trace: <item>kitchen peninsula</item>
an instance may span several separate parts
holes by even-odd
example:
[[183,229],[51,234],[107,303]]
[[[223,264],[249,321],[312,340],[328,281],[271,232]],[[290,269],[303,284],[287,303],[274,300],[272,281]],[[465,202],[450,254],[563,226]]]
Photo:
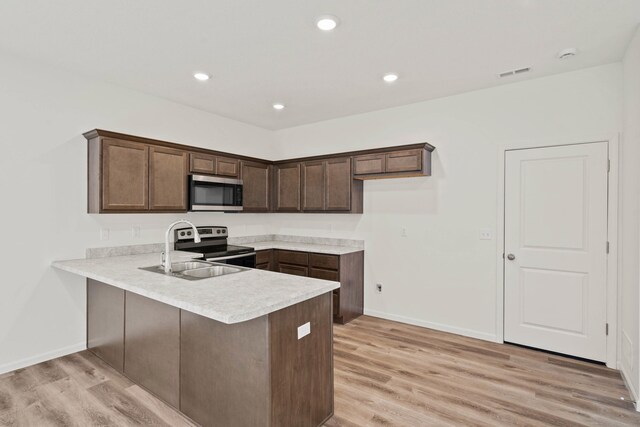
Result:
[[[157,274],[139,268],[159,265],[159,255],[156,253],[54,262],[53,267],[87,277],[87,346],[110,365],[202,425],[265,426],[321,426],[333,413],[332,291],[340,287],[338,282],[251,269],[228,275],[192,281],[169,275]],[[193,253],[175,253],[174,261],[199,256]]]

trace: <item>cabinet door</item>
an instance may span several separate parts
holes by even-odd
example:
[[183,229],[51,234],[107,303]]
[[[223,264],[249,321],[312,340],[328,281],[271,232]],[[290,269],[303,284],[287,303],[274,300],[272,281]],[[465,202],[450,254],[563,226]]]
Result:
[[216,157],[216,174],[219,175],[229,177],[239,177],[239,161],[235,159],[226,158],[220,157]]
[[293,251],[285,250],[275,250],[275,256],[278,262],[281,263],[296,265],[305,266],[305,267],[309,265],[309,254],[306,252]]
[[279,263],[278,266],[278,272],[286,274],[302,276],[307,277],[308,275],[308,267],[304,267],[302,266],[285,264]]
[[[268,314],[269,323],[271,378],[271,426],[320,426],[333,412],[334,389],[333,384],[333,346],[331,306],[331,292],[319,296]],[[300,326],[310,323],[310,333],[302,339],[298,339],[297,331]]]
[[205,154],[199,153],[190,153],[190,172],[195,173],[211,174],[212,175],[216,173],[216,157],[212,155]]
[[399,151],[386,154],[386,173],[399,172],[407,172],[422,171],[422,157],[424,150],[408,150],[406,151]]
[[334,270],[327,270],[319,268],[315,268],[311,267],[309,273],[309,277],[325,280],[340,282],[338,271]]
[[102,211],[144,211],[149,209],[148,153],[149,147],[143,144],[113,139],[104,139],[102,143]]
[[126,292],[124,363],[124,372],[131,379],[174,407],[179,408],[180,332],[180,309],[130,292]]
[[273,262],[274,254],[273,250],[264,250],[256,251],[256,268],[259,269],[273,271]]
[[87,278],[87,348],[111,366],[120,372],[124,371],[124,344],[125,312],[125,291],[115,287]]
[[300,198],[301,192],[301,167],[300,163],[294,163],[276,166],[276,181],[275,185],[276,191],[276,211],[283,212],[299,212],[301,208]]
[[302,211],[321,211],[325,210],[325,161],[313,161],[311,162],[306,162],[302,164]]
[[156,211],[187,211],[187,153],[179,150],[159,147],[151,147],[149,154],[150,159],[149,174],[149,189],[150,209]]
[[351,191],[352,185],[351,158],[344,158],[342,159],[330,159],[326,161],[326,171],[325,175],[326,183],[326,198],[325,207],[327,211],[349,211],[351,208]]
[[383,152],[382,154],[366,155],[358,156],[354,157],[354,174],[358,175],[377,174],[381,174],[385,172],[385,155]]
[[270,209],[270,187],[271,167],[267,164],[246,161],[242,162],[241,174],[243,181],[243,210],[249,212],[268,212]]

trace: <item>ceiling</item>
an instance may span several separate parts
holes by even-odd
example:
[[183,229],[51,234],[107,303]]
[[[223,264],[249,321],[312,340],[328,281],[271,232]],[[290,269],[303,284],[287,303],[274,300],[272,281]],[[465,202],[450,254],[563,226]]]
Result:
[[[74,71],[268,129],[278,129],[441,97],[462,92],[619,61],[640,19],[640,0],[178,0],[1,0],[0,5],[0,50]],[[316,18],[327,13],[340,18],[340,25],[331,33],[320,32],[315,25]],[[498,72],[531,66],[532,72],[499,80]],[[563,61],[554,56],[566,47],[578,47],[580,54]],[[386,72],[397,72],[401,78],[393,84],[384,83],[381,78]],[[212,75],[208,82],[197,82],[192,75],[199,70]],[[275,101],[287,105],[283,111],[276,111],[271,107]]]

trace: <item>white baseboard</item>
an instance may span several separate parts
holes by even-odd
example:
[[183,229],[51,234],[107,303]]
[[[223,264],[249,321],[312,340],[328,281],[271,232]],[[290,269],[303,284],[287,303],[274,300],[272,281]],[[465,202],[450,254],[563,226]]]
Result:
[[83,342],[51,351],[38,355],[2,365],[0,365],[0,375],[6,373],[19,369],[60,357],[86,349],[86,342]]
[[491,334],[478,331],[461,328],[420,320],[398,315],[372,310],[365,309],[363,314],[399,322],[441,331],[478,339],[493,342],[497,342],[497,337],[495,334]]
[[624,364],[620,364],[620,372],[624,382],[634,402],[637,411],[640,412],[640,405],[638,392],[635,389],[632,382],[629,380],[629,376],[626,371]]

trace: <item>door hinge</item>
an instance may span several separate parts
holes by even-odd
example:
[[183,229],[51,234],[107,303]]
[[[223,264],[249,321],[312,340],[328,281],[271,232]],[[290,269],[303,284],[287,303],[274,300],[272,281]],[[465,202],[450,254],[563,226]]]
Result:
[[610,324],[606,323],[606,334],[608,337],[609,333],[609,325]]
[[608,240],[606,243],[606,253],[609,254],[610,252],[610,243]]

